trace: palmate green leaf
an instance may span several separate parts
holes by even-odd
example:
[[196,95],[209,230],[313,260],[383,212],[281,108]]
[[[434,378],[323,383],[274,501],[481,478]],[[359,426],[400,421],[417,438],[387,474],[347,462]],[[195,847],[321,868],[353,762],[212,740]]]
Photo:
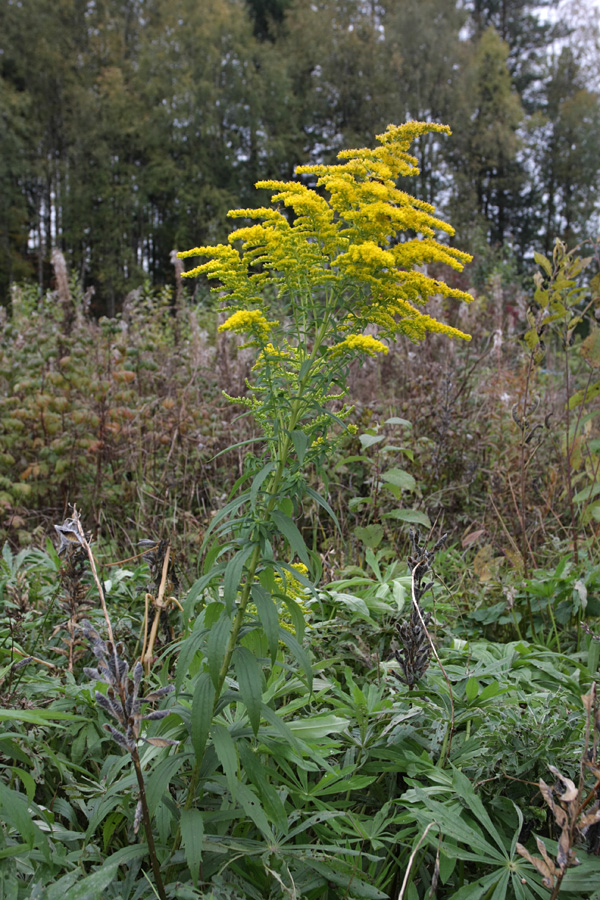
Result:
[[135,844],[121,849],[103,861],[101,865],[92,873],[73,884],[70,873],[49,888],[42,896],[42,900],[70,900],[105,900],[103,893],[106,889],[117,876],[119,865],[126,865],[134,859],[147,855],[147,846],[143,844]]
[[198,881],[199,871],[202,856],[204,829],[204,822],[202,812],[197,809],[183,809],[181,812],[180,825],[181,835],[187,864],[194,884]]
[[303,864],[318,873],[324,880],[326,884],[332,883],[341,887],[345,896],[351,896],[355,898],[365,898],[365,900],[386,900],[388,894],[381,891],[376,887],[363,880],[360,876],[360,870],[355,865],[350,865],[342,860],[332,858],[326,861],[319,860],[306,856],[303,859]]
[[449,895],[448,900],[484,900],[506,900],[506,892],[510,876],[510,871],[506,869],[486,875],[479,879],[474,883],[469,884],[462,887],[457,891]]
[[246,708],[251,726],[256,736],[260,723],[260,714],[262,701],[263,679],[260,667],[255,657],[247,647],[239,646],[234,651],[233,660],[242,700]]
[[[423,803],[427,811],[415,807],[414,816],[427,822],[436,821],[440,827],[442,835],[447,834],[452,835],[453,839],[470,849],[466,850],[448,845],[443,846],[448,856],[455,855],[459,858],[483,862],[491,865],[505,862],[507,857],[506,851],[502,852],[489,842],[483,834],[470,826],[457,814],[456,807],[450,807],[434,800],[424,791],[415,787],[414,792],[416,797]],[[432,841],[438,841],[437,837],[432,837]]]
[[299,530],[290,517],[277,510],[272,510],[271,517],[278,530],[286,539],[290,547],[305,565],[310,569],[310,560],[306,545]]
[[467,805],[473,814],[486,830],[495,842],[502,854],[508,859],[508,856],[505,844],[501,836],[492,821],[480,798],[476,794],[468,778],[458,769],[453,767],[454,772],[453,777],[453,782],[456,792]]
[[229,613],[224,609],[219,619],[212,626],[209,633],[207,641],[207,655],[209,671],[214,685],[217,687],[221,667],[225,654],[231,631],[232,623]]

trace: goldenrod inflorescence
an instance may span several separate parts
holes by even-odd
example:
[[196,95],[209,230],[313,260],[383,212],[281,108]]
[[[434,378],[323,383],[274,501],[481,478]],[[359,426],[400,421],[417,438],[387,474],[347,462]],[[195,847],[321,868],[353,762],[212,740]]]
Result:
[[[204,256],[208,260],[185,274],[185,278],[202,274],[218,283],[216,288],[230,314],[219,330],[247,334],[259,353],[247,386],[250,395],[240,400],[260,422],[276,454],[287,441],[286,416],[292,414],[295,429],[304,429],[312,438],[308,459],[327,452],[327,440],[317,444],[316,438],[327,432],[327,410],[344,392],[345,368],[356,356],[375,356],[388,353],[388,343],[401,333],[416,343],[432,332],[469,340],[469,335],[422,312],[422,306],[434,295],[449,301],[471,301],[471,295],[428,274],[427,266],[443,264],[459,272],[472,257],[435,237],[453,235],[453,228],[435,215],[435,207],[399,189],[398,179],[418,173],[416,158],[408,152],[413,139],[428,133],[450,134],[446,125],[412,122],[399,126],[388,126],[375,147],[342,151],[335,165],[311,165],[297,168],[298,181],[259,181],[256,188],[270,191],[272,206],[230,211],[229,217],[247,221],[229,235],[228,242],[212,247],[199,247],[178,255],[182,258]],[[348,415],[348,408],[336,406],[335,418],[339,423]]]

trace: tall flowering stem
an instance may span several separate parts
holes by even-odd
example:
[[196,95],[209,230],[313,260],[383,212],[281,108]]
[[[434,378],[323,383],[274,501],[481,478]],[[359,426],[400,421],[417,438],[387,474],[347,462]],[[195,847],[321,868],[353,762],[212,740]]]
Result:
[[[230,211],[229,217],[246,221],[229,235],[228,243],[194,248],[178,255],[183,259],[199,257],[205,260],[183,276],[211,278],[229,316],[219,329],[246,336],[246,345],[256,348],[256,358],[245,396],[229,399],[249,409],[264,436],[263,452],[245,460],[252,487],[231,506],[232,518],[224,523],[219,515],[218,533],[231,535],[210,558],[223,561],[202,576],[201,587],[209,587],[213,579],[222,589],[224,616],[230,616],[231,626],[218,674],[210,673],[214,693],[213,714],[217,709],[253,595],[289,572],[295,555],[305,564],[314,562],[293,519],[306,493],[328,510],[327,502],[305,483],[307,466],[321,467],[351,410],[345,403],[348,366],[354,359],[387,354],[390,342],[402,335],[417,343],[433,332],[468,341],[469,335],[428,315],[421,309],[431,296],[469,302],[472,296],[426,274],[427,265],[442,263],[459,272],[472,257],[438,240],[436,234],[452,236],[453,228],[435,215],[434,207],[409,195],[398,186],[399,178],[418,174],[417,159],[408,152],[413,140],[428,133],[449,134],[447,126],[415,122],[388,127],[375,148],[340,152],[338,164],[299,167],[299,181],[260,181],[256,187],[271,192],[272,206]],[[192,805],[203,758],[203,747],[196,746],[196,764],[186,806]],[[260,610],[253,625],[262,625]],[[278,546],[289,559],[278,558]]]

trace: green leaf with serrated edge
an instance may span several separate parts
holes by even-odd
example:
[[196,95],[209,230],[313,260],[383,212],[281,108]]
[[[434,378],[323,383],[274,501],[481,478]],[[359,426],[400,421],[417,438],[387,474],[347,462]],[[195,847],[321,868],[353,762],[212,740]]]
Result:
[[188,671],[191,663],[196,654],[205,641],[206,635],[206,628],[198,627],[181,644],[176,666],[175,688],[179,690]]
[[218,723],[214,723],[211,729],[211,736],[216,753],[227,780],[228,786],[233,799],[235,800],[237,796],[237,790],[239,783],[237,776],[238,768],[238,757],[236,747],[231,735],[227,727]]
[[197,809],[185,809],[181,810],[180,825],[181,836],[184,849],[186,862],[190,871],[192,880],[195,884],[198,879],[202,855],[204,831],[204,821],[202,812]]
[[19,779],[25,789],[28,801],[31,803],[34,799],[36,788],[36,782],[29,772],[13,765],[10,769],[13,775]]
[[126,864],[132,860],[146,856],[148,849],[145,844],[135,844],[121,849],[102,861],[101,866],[91,874],[85,877],[69,888],[68,893],[54,893],[51,888],[44,900],[62,900],[66,897],[70,900],[103,900],[103,893],[110,884],[117,876],[118,865]]
[[193,746],[197,761],[202,759],[212,722],[215,694],[215,688],[208,672],[201,672],[195,683],[192,705],[191,736]]
[[249,787],[238,780],[235,791],[236,800],[239,802],[247,816],[251,819],[267,841],[272,840],[273,836],[272,829],[258,797]]
[[338,531],[341,531],[340,525],[337,517],[330,505],[318,492],[308,485],[305,485],[304,491],[327,512],[334,522]]
[[312,668],[308,654],[293,636],[289,632],[284,629],[280,629],[280,639],[285,644],[304,671],[306,676],[309,692],[312,693],[313,675]]
[[571,410],[576,408],[585,402],[588,402],[595,398],[600,392],[600,381],[588,387],[587,390],[583,389],[572,395],[568,403],[568,408]]
[[270,474],[274,469],[276,464],[273,462],[269,462],[260,470],[254,478],[250,490],[250,500],[253,510],[256,506],[259,491],[261,487]]
[[146,788],[147,800],[150,816],[152,817],[161,799],[166,791],[168,791],[170,782],[174,776],[179,770],[185,761],[191,754],[178,753],[178,754],[168,756],[155,764],[150,775],[146,777]]
[[534,250],[534,260],[536,264],[543,268],[546,274],[551,278],[553,270],[551,262],[542,254]]
[[383,515],[382,518],[399,520],[400,521],[411,524],[419,524],[428,529],[432,528],[430,518],[422,511],[407,509],[397,509]]
[[262,701],[263,679],[260,667],[255,657],[250,650],[243,646],[237,646],[234,652],[233,661],[241,697],[247,711],[250,723],[255,735],[257,734],[260,722],[260,713]]
[[285,745],[289,745],[299,756],[303,756],[303,747],[300,741],[296,739],[293,733],[287,724],[277,713],[277,712],[267,705],[263,703],[261,709],[261,717],[273,727],[280,735]]
[[254,545],[250,543],[238,551],[226,565],[223,587],[223,599],[228,613],[231,613],[239,588],[244,565],[248,558],[254,550]]
[[215,566],[207,573],[195,581],[190,590],[186,599],[186,606],[189,600],[192,606],[211,582],[222,575],[226,568],[226,564],[222,563],[217,566]]
[[309,443],[309,436],[300,430],[293,430],[290,434],[298,459],[299,465],[303,465],[304,460]]
[[404,470],[396,468],[392,468],[381,473],[380,478],[385,482],[391,484],[404,490],[411,491],[415,490],[416,486],[416,482],[413,476]]
[[267,776],[270,768],[262,763],[247,741],[242,739],[237,741],[238,751],[242,768],[245,774],[256,787],[264,809],[268,817],[272,821],[276,828],[284,834],[288,833],[289,828],[287,814],[276,789],[269,782]]
[[233,513],[240,509],[243,505],[249,501],[250,497],[249,490],[227,504],[215,514],[205,534],[201,549],[203,550],[207,543],[208,539],[219,523]]
[[252,588],[252,598],[257,610],[258,616],[266,636],[269,648],[269,653],[273,663],[277,655],[280,626],[278,614],[276,606],[271,596],[260,586],[255,584]]
[[210,630],[207,641],[207,656],[210,675],[216,688],[218,683],[219,675],[229,639],[232,624],[229,614],[224,610],[220,617]]
[[272,510],[271,517],[279,532],[284,536],[293,552],[297,555],[304,564],[310,569],[310,561],[306,545],[299,530],[292,520],[292,519],[277,510]]
[[9,788],[0,781],[0,808],[2,812],[2,819],[16,829],[30,849],[48,840],[33,821],[29,809],[29,803],[26,797],[18,792]]

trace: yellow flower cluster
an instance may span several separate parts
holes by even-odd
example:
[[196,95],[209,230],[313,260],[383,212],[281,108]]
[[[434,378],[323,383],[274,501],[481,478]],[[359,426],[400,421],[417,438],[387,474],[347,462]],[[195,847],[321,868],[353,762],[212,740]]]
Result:
[[264,338],[268,335],[272,328],[278,324],[278,320],[269,322],[261,311],[257,310],[239,310],[235,312],[218,328],[219,332],[230,331],[240,333],[254,332],[259,334],[260,337]]
[[270,363],[282,361],[289,361],[297,359],[298,354],[296,349],[292,348],[285,341],[285,349],[279,350],[270,342],[268,342],[258,356],[252,370],[258,370],[263,367],[266,363]]
[[[301,582],[288,571],[285,576],[285,584],[279,575],[275,575],[275,582],[280,592],[286,596],[298,601],[303,599],[306,594],[306,589]],[[302,563],[292,563],[290,567],[295,570],[304,577],[308,577],[308,568]]]
[[380,341],[370,335],[356,334],[351,334],[341,342],[333,346],[330,350],[331,355],[338,356],[346,350],[356,350],[362,353],[375,357],[380,353],[388,354],[388,347]]
[[[377,137],[379,146],[340,152],[336,165],[299,166],[296,174],[315,178],[315,189],[297,181],[259,181],[256,186],[271,191],[274,207],[230,211],[229,216],[253,221],[229,234],[228,244],[194,248],[179,257],[208,256],[208,261],[185,274],[187,278],[200,273],[217,280],[226,303],[237,312],[222,326],[244,331],[247,322],[235,316],[256,314],[266,285],[272,285],[276,293],[305,310],[304,328],[310,328],[332,314],[359,338],[369,324],[377,324],[385,337],[400,333],[419,341],[432,331],[468,340],[468,335],[424,315],[418,307],[434,296],[469,302],[473,297],[429,276],[423,269],[431,264],[444,264],[459,272],[472,257],[436,239],[436,234],[453,235],[453,228],[435,215],[435,207],[399,189],[398,178],[419,173],[415,157],[408,152],[414,139],[426,133],[450,134],[449,127],[433,123],[413,122],[391,127]],[[264,337],[269,331],[265,318],[252,327]]]

